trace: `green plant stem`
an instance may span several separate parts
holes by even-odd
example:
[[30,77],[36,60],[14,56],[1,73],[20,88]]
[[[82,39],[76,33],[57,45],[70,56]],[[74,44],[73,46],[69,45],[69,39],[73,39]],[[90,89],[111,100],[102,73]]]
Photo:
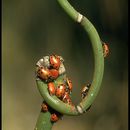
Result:
[[[90,107],[96,97],[98,93],[100,88],[103,75],[104,67],[104,62],[103,51],[101,41],[97,32],[95,28],[89,20],[85,17],[83,17],[81,24],[87,33],[91,41],[94,55],[94,65],[95,63],[94,69],[94,73],[92,83],[88,94],[79,104],[79,106],[81,106],[83,110],[84,111]],[[51,107],[52,105],[52,108],[63,114],[70,115],[77,115],[80,113],[77,113],[76,109],[71,109],[71,106],[67,105],[59,100],[56,96],[50,96],[47,90],[46,85],[47,84],[42,83],[39,81],[37,81],[37,84],[39,89],[42,96]],[[69,4],[67,0],[58,0],[58,1],[60,4],[69,15],[76,21],[78,16],[78,12]]]
[[[43,98],[49,105],[50,106],[57,111],[63,114],[70,115],[77,115],[79,114],[74,106],[69,105],[65,103],[58,98],[54,95],[50,95],[48,92],[48,88],[47,84],[39,80],[37,80],[37,83],[38,89]],[[58,83],[59,85],[59,82],[63,83],[63,80],[64,76],[60,76],[55,82],[56,85]]]
[[[97,31],[96,30],[92,23],[85,17],[83,17],[83,19],[81,23],[81,24],[87,33],[89,37],[92,44],[93,51],[94,55],[94,71],[92,84],[87,97],[86,96],[79,105],[81,106],[84,111],[89,108],[95,99],[98,93],[101,86],[102,78],[103,78],[104,66],[104,61],[102,45],[100,38]],[[78,13],[69,3],[67,0],[57,0],[62,7],[71,18],[75,21],[77,21]]]
[[[95,28],[91,22],[85,17],[83,17],[83,21],[82,19],[81,24],[87,33],[89,37],[92,44],[92,47],[94,55],[94,71],[93,80],[88,94],[87,97],[84,98],[79,105],[81,106],[84,111],[90,107],[97,95],[99,91],[101,84],[103,76],[104,68],[104,61],[102,45],[100,38]],[[57,0],[62,7],[71,18],[75,21],[77,21],[77,20],[79,13],[71,6],[67,0]]]
[[87,97],[84,98],[80,104],[80,105],[83,109],[84,110],[88,109],[91,105],[95,99],[100,89],[103,76],[104,70],[104,61],[103,50],[101,41],[97,32],[95,28],[89,20],[85,17],[84,17],[82,22],[81,25],[83,26],[87,33],[91,41],[94,55],[94,71],[92,83],[88,94]]
[[[102,45],[100,38],[97,31],[96,30],[92,23],[85,17],[84,16],[82,20],[80,23],[83,28],[84,28],[88,35],[92,44],[92,47],[94,55],[94,71],[92,83],[89,91],[87,96],[80,102],[78,106],[80,106],[84,112],[85,111],[90,107],[94,101],[100,89],[103,76],[104,68],[104,61]],[[39,80],[37,80],[37,85],[40,93],[44,99],[48,104],[49,105],[54,109],[59,112],[63,114],[70,115],[78,115],[82,114],[78,111],[77,111],[76,107],[73,107],[64,103],[61,101],[55,96],[50,96],[48,91],[47,88],[47,84]],[[71,6],[67,0],[57,0],[61,6],[71,18],[75,21],[77,21],[77,20],[79,13]],[[64,75],[63,75],[59,77],[55,82],[62,82]],[[49,128],[45,130],[50,130]],[[37,129],[40,130],[42,129]],[[39,124],[38,122],[37,124]],[[42,118],[41,119],[42,121]]]
[[53,124],[50,120],[51,113],[49,111],[47,112],[43,112],[41,111],[38,118],[36,125],[34,130],[51,130],[51,127],[52,129]]

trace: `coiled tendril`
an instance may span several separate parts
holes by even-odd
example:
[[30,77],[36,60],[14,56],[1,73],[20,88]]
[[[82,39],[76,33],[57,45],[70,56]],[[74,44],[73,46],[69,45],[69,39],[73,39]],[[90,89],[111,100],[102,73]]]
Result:
[[85,86],[87,87],[83,89],[82,97],[83,96],[81,101],[76,107],[71,101],[71,92],[70,87],[72,87],[71,80],[68,79],[65,72],[64,61],[62,57],[60,56],[54,55],[46,56],[39,60],[36,65],[36,81],[38,89],[40,93],[44,100],[42,105],[40,114],[36,124],[35,130],[51,130],[52,127],[55,122],[61,118],[62,118],[62,115],[66,115],[75,116],[80,115],[87,111],[90,107],[94,101],[99,91],[101,84],[103,76],[104,68],[104,54],[101,40],[98,34],[98,33],[92,23],[84,16],[73,8],[67,0],[57,0],[61,6],[65,11],[73,20],[81,25],[85,30],[90,39],[91,42],[94,55],[94,70],[93,79],[91,85]]

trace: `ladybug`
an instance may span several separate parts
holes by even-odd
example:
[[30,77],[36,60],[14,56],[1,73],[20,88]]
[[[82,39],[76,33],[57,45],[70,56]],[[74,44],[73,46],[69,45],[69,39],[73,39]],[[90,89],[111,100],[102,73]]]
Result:
[[63,98],[64,94],[65,94],[66,88],[64,84],[60,84],[56,89],[56,93],[55,93],[58,98]]
[[49,58],[50,62],[50,66],[53,68],[58,70],[60,66],[61,60],[60,62],[60,57],[56,55],[51,55]]
[[48,107],[47,104],[43,103],[41,106],[41,110],[44,112],[47,112],[48,111]]
[[66,80],[69,91],[72,92],[72,81],[71,80],[67,78]]
[[59,120],[58,116],[54,113],[52,114],[51,115],[51,121],[54,122],[58,121]]
[[43,80],[48,80],[50,76],[50,73],[48,69],[43,67],[38,67],[37,74],[37,76]]
[[53,82],[50,82],[46,85],[48,85],[48,88],[50,95],[54,95],[55,93],[55,89],[56,91],[55,86]]
[[51,69],[49,70],[50,78],[54,80],[55,79],[59,76],[59,71],[55,69]]
[[63,100],[63,102],[70,104],[72,104],[71,99],[68,92],[65,92],[65,93],[62,100]]
[[81,90],[81,95],[82,99],[85,98],[85,97],[87,94],[91,85],[92,84],[87,84],[87,86],[83,87],[82,92]]
[[104,43],[103,43],[102,47],[103,45],[103,53],[104,57],[107,57],[109,53],[109,49],[108,44]]

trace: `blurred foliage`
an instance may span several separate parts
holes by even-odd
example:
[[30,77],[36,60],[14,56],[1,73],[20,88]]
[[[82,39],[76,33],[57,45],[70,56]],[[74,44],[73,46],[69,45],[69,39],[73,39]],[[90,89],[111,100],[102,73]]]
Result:
[[[2,9],[2,130],[33,130],[40,110],[42,99],[37,89],[35,81],[35,64],[42,56],[54,53],[64,56],[67,75],[72,79],[73,85],[73,91],[72,95],[74,104],[80,102],[80,91],[83,86],[84,85],[92,80],[93,68],[93,55],[90,42],[84,30],[77,24],[71,20],[58,4],[56,0],[53,1],[49,0],[27,0],[11,0],[13,1],[3,0]],[[94,103],[90,111],[82,116],[76,117],[64,117],[63,121],[59,121],[56,125],[55,123],[53,130],[94,130],[128,130],[128,0],[80,0],[82,1],[75,0],[71,1],[72,5],[89,19],[97,29],[102,40],[109,43],[110,49],[110,55],[105,61],[105,72],[101,90]]]

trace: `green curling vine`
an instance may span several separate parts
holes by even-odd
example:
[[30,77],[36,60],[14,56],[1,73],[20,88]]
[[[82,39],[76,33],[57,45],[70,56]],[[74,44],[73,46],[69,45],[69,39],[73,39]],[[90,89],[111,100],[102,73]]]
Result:
[[83,27],[87,33],[89,37],[91,42],[94,55],[94,70],[93,79],[91,83],[92,84],[88,84],[82,89],[81,94],[82,99],[80,103],[78,105],[74,105],[71,100],[71,96],[73,85],[72,86],[72,81],[67,77],[66,72],[64,65],[64,60],[62,56],[57,56],[59,55],[54,54],[47,56],[45,56],[39,60],[36,64],[36,79],[37,87],[43,99],[43,102],[41,106],[41,111],[36,124],[35,129],[36,130],[51,130],[54,123],[56,123],[60,118],[61,120],[63,115],[75,116],[80,115],[84,113],[90,108],[96,97],[100,89],[103,76],[104,68],[104,57],[108,56],[109,50],[109,49],[107,45],[108,44],[102,43],[97,31],[96,30],[92,23],[84,16],[73,8],[67,0],[57,0],[61,6],[72,19]]

